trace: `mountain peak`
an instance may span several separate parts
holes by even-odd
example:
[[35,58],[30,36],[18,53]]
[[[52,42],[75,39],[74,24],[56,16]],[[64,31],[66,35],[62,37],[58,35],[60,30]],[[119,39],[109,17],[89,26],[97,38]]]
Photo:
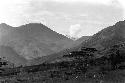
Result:
[[3,35],[0,35],[1,36],[1,40],[0,45],[6,45],[11,47],[20,55],[27,59],[31,59],[44,56],[57,52],[67,47],[72,44],[73,40],[70,39],[65,36],[62,35],[52,30],[46,26],[40,23],[28,23],[30,24],[26,24],[18,27],[10,28],[12,27],[2,27],[6,25],[7,24],[2,24],[1,28],[0,29],[0,33]]
[[1,23],[0,25],[8,25],[5,23]]
[[40,23],[27,23],[29,24],[21,25],[22,26],[46,26]]
[[115,24],[116,25],[125,25],[125,19],[124,21],[120,21]]
[[9,27],[11,26],[5,23],[1,23],[0,26],[5,27]]
[[82,43],[82,46],[93,47],[100,48],[98,49],[103,48],[101,49],[106,48],[112,46],[118,43],[123,42],[125,41],[125,21],[120,21],[115,24],[115,25],[107,27],[108,28],[105,28],[94,35],[87,41]]

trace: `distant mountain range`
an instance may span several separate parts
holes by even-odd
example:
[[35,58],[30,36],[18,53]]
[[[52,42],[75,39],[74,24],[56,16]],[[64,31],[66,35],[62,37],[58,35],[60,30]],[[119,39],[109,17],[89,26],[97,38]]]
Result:
[[0,45],[10,46],[11,47],[20,55],[21,55],[27,59],[31,59],[44,56],[57,52],[58,52],[67,47],[68,46],[70,46],[73,42],[74,41],[62,35],[57,33],[58,32],[53,31],[47,27],[42,24],[38,23],[32,23],[28,24],[18,27],[12,27],[4,23],[2,24],[0,24],[0,34],[1,32],[0,39],[1,37],[0,41]]
[[110,26],[100,31],[91,37],[87,42],[83,42],[81,45],[81,46],[90,47],[94,47],[100,50],[101,49],[108,48],[114,45],[125,41],[125,21],[120,21],[115,24],[116,25]]
[[[40,23],[31,23],[17,27],[13,27],[8,25],[4,23],[0,24],[0,47],[1,45],[0,51],[1,49],[0,55],[3,57],[5,57],[12,62],[14,61],[10,59],[14,56],[15,56],[14,60],[18,60],[16,63],[15,61],[16,65],[23,63],[22,64],[26,63],[26,59],[28,61],[32,59],[41,57],[53,54],[58,52],[67,48],[69,48],[75,45],[77,45],[81,43],[81,39],[80,41],[78,40],[75,44],[74,40],[71,39],[67,37],[52,30],[46,26]],[[11,53],[10,51],[14,50]],[[83,41],[86,39],[82,39]],[[9,55],[9,51],[10,53]],[[22,62],[21,61],[22,59]]]
[[[15,82],[30,82],[46,82],[51,83],[49,82],[56,83],[54,82],[69,83],[83,83],[81,82],[90,83],[96,82],[113,83],[120,83],[125,81],[124,68],[125,70],[125,21],[120,21],[114,25],[106,28],[100,31],[92,36],[84,36],[79,39],[75,41],[72,40],[51,30],[47,28],[38,28],[45,25],[33,23],[21,26],[17,28],[12,27],[8,29],[9,26],[5,24],[1,24],[2,28],[0,28],[2,35],[1,33],[0,48],[0,70],[1,78],[6,81],[8,82],[10,81],[14,83]],[[13,62],[17,67],[13,67]],[[52,42],[55,45],[50,46]],[[47,55],[47,51],[51,53]],[[26,65],[25,67],[21,66],[19,65]],[[45,55],[40,55],[44,52]],[[61,47],[57,47],[58,44]],[[55,47],[59,49],[52,48]],[[9,65],[6,65],[6,61],[7,63]],[[4,76],[3,78],[1,77]]]
[[[117,22],[115,25],[111,26],[108,27],[102,30],[95,34],[91,37],[89,37],[86,41],[80,42],[82,43],[78,45],[69,49],[66,49],[58,53],[55,53],[55,54],[44,57],[37,59],[36,58],[34,62],[36,65],[37,61],[39,63],[41,61],[46,62],[53,61],[59,59],[64,55],[69,54],[70,52],[79,50],[83,47],[93,47],[99,50],[104,50],[110,48],[110,47],[119,43],[125,42],[125,21],[119,21],[121,22]],[[36,60],[36,64],[35,62]]]
[[[125,76],[124,72],[125,68],[125,48],[124,33],[124,27],[123,23],[125,22],[121,22],[111,27],[106,28],[98,33],[91,37],[87,38],[89,40],[84,40],[84,37],[78,40],[78,42],[82,42],[81,44],[77,46],[71,47],[71,49],[66,49],[57,53],[46,56],[44,56],[41,58],[36,58],[31,60],[28,65],[32,65],[30,66],[25,66],[13,67],[13,65],[14,64],[6,65],[6,60],[1,60],[1,57],[0,60],[0,70],[1,82],[5,82],[5,81],[14,83],[17,82],[26,83],[24,82],[31,83],[35,83],[33,82],[40,83],[46,82],[49,83],[94,83],[103,83],[123,83],[125,80]],[[19,62],[24,60],[20,58],[23,57],[19,55],[10,47],[6,46],[2,46],[1,45],[0,50],[1,55],[6,57],[12,61],[10,62],[17,63]],[[9,68],[7,67],[12,67],[10,66],[12,65],[13,68]]]
[[32,64],[32,65],[36,64],[40,64],[40,63],[52,61],[62,57],[63,55],[68,54],[73,51],[75,51],[79,50],[83,47],[93,47],[99,50],[104,50],[109,48],[112,46],[125,41],[125,21],[121,21],[112,26],[110,26],[100,31],[92,36],[84,36],[79,39],[75,41],[74,41],[68,38],[67,37],[57,33],[58,32],[53,31],[47,27],[39,23],[32,23],[28,24],[18,27],[12,27],[6,24],[1,24],[0,27],[0,34],[1,32],[0,41],[0,45],[3,46],[7,46],[13,49],[18,55],[19,56],[23,57],[23,58],[28,60],[28,64]]

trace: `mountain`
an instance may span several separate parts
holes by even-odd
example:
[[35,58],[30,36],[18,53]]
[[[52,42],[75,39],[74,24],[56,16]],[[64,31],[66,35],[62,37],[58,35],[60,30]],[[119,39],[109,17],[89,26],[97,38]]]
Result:
[[[71,49],[66,49],[57,53],[50,55],[49,55],[45,57],[44,57],[34,60],[34,64],[35,62],[38,63],[39,63],[43,61],[44,62],[54,61],[54,60],[62,58],[62,56],[70,53],[70,52],[79,50],[83,47],[91,47],[95,48],[99,50],[102,50],[107,49],[112,46],[125,41],[125,21],[120,21],[119,23],[118,21],[115,25],[107,27],[108,28],[105,28],[92,36],[85,41],[82,41],[81,44],[78,45],[70,48]],[[80,41],[82,39],[81,37]]]
[[90,47],[94,47],[98,49],[102,49],[107,48],[121,42],[124,42],[125,40],[125,21],[122,21],[118,22],[114,25],[106,28],[100,31],[94,35],[87,41],[82,43],[81,46]]
[[50,29],[46,26],[40,23],[31,23],[17,27],[13,27],[8,25],[4,23],[3,23],[1,24],[0,25],[0,34],[1,32],[0,39],[0,45],[9,46],[13,48],[19,55],[21,55],[27,59],[31,59],[44,56],[55,53],[56,52],[58,52],[62,50],[68,46],[70,46],[72,43],[74,41]]
[[[9,82],[10,80],[12,83],[17,82],[25,83],[26,82],[32,83],[36,82],[36,83],[40,82],[55,83],[123,83],[125,80],[125,36],[124,21],[121,21],[112,26],[111,26],[100,31],[96,34],[91,37],[87,40],[83,42],[78,46],[68,49],[66,49],[57,53],[48,56],[44,56],[41,58],[36,58],[32,60],[33,64],[38,64],[40,65],[36,65],[21,67],[16,67],[12,69],[11,68],[7,70],[6,69],[0,73],[2,74],[0,75],[6,76],[1,79]],[[91,48],[94,47],[96,48]],[[11,75],[11,79],[10,77]]]
[[7,46],[0,46],[0,57],[6,60],[6,61],[10,61],[9,62],[14,64],[16,66],[22,65],[26,65],[27,61],[26,59],[16,53],[11,47]]
[[52,62],[50,61],[56,60],[62,58],[62,56],[70,53],[70,52],[78,50],[80,48],[79,44],[80,46],[82,42],[86,41],[90,38],[92,37],[90,36],[84,36],[80,38],[75,41],[74,41],[72,45],[68,47],[70,49],[67,49],[67,48],[59,52],[48,55],[43,57],[37,58],[34,59],[29,61],[29,64],[36,64],[34,65],[40,64],[44,62]]
[[75,41],[75,42],[79,44],[85,41],[86,41],[92,37],[90,36],[83,36],[81,37]]

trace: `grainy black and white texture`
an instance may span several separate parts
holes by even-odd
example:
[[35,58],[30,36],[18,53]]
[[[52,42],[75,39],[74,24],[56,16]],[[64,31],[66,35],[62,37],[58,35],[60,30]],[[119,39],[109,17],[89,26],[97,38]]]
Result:
[[10,0],[1,0],[0,3],[0,83],[125,83],[125,20],[125,1],[121,0]]

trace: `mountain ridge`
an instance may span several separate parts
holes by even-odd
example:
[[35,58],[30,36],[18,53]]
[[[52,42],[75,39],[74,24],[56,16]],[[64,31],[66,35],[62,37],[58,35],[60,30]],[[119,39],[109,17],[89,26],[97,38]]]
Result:
[[[88,42],[84,42],[83,41],[82,46],[93,46],[91,47],[95,46],[92,44],[97,44],[98,43],[104,48],[108,48],[106,47],[112,46],[118,43],[123,42],[125,41],[124,37],[125,39],[124,31],[125,33],[125,27],[124,29],[125,25],[124,26],[125,22],[125,21],[120,21],[115,24],[115,25],[107,27],[108,28],[105,28],[97,33],[98,34],[93,35],[92,39],[91,37],[90,40],[86,41]],[[93,43],[94,40],[95,43]],[[110,42],[111,41],[113,42]]]
[[52,61],[56,59],[60,58],[64,55],[68,54],[73,51],[77,51],[81,49],[83,47],[91,47],[95,48],[99,50],[103,50],[108,48],[116,44],[121,43],[125,41],[125,34],[124,36],[125,30],[125,21],[119,21],[121,22],[117,22],[115,25],[107,27],[95,34],[87,40],[82,42],[82,43],[74,47],[67,49],[64,50],[60,52],[50,55],[46,57],[43,57],[43,60],[42,58],[40,59],[36,59],[39,61],[46,61],[44,62],[48,61],[46,62]]
[[[25,58],[30,59],[42,56],[45,56],[51,54],[55,52],[57,52],[65,48],[70,45],[70,44],[74,41],[52,30],[46,26],[40,23],[31,23],[24,25],[23,25],[19,27],[12,27],[4,23],[0,25],[0,33],[3,35],[0,35],[1,41],[0,40],[0,45],[3,45],[12,47],[19,55],[23,55]],[[30,57],[27,57],[28,56]]]

